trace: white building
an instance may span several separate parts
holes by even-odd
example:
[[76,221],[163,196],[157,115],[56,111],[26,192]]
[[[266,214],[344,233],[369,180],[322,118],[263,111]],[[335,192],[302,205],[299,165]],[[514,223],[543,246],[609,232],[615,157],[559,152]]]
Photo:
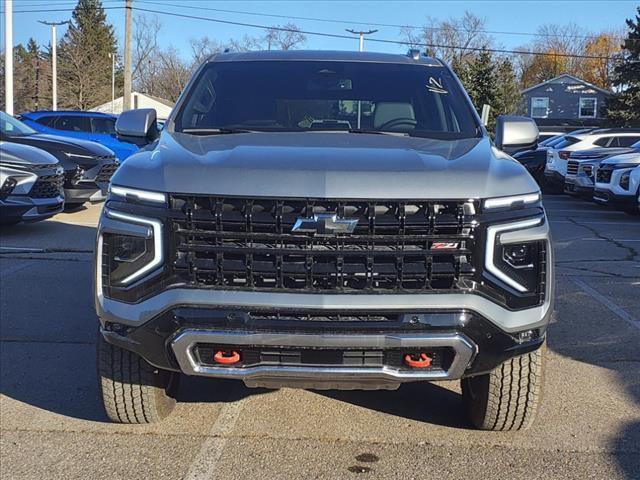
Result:
[[[156,110],[158,120],[166,120],[175,104],[167,100],[138,92],[132,92],[132,109],[143,108],[152,108]],[[90,110],[94,111],[106,113],[120,114],[123,110],[123,96],[116,98],[113,103],[111,101],[95,107]]]

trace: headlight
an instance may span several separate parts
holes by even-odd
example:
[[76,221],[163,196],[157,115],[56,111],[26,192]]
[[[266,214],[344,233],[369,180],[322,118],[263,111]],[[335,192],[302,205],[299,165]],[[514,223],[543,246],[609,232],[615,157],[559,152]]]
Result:
[[4,181],[0,187],[0,199],[4,199],[8,196],[9,196],[17,184],[17,182],[14,177],[9,177],[4,180]]
[[549,164],[553,163],[554,159],[553,154],[550,150],[547,150],[547,163]]
[[544,248],[544,242],[539,240],[531,241],[523,241],[515,243],[502,243],[500,237],[503,233],[535,227],[543,223],[544,218],[535,218],[506,224],[492,225],[487,228],[487,245],[485,263],[485,269],[490,273],[510,287],[521,293],[533,292],[537,289],[541,265],[540,254]]
[[160,192],[156,192],[112,185],[111,184],[110,191],[112,195],[120,197],[125,200],[144,201],[154,203],[160,203],[165,204],[167,200],[166,194]]
[[[107,222],[101,233],[103,263],[103,278],[112,286],[125,286],[147,275],[162,265],[163,261],[162,236],[162,225],[159,220],[131,215],[111,210],[105,210],[106,218],[119,221],[115,226],[109,226]],[[132,228],[128,229],[123,226],[121,222],[132,224]]]
[[627,171],[622,174],[619,183],[620,187],[624,189],[625,190],[629,190],[630,183],[630,179],[631,171]]
[[584,165],[582,169],[584,173],[587,177],[592,177],[593,175],[593,166],[591,165]]
[[486,199],[484,202],[484,209],[490,209],[508,208],[512,209],[524,207],[526,205],[533,204],[539,202],[541,197],[539,192],[531,193],[532,194],[519,195]]

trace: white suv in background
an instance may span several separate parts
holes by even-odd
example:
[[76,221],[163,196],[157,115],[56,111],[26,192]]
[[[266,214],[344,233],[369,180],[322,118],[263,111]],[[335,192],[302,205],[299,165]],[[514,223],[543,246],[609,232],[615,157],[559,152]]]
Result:
[[580,133],[574,132],[564,136],[562,140],[558,142],[554,142],[547,150],[547,163],[545,169],[545,181],[549,184],[564,187],[568,159],[572,152],[582,150],[587,150],[600,147],[606,148],[629,147],[640,140],[640,129],[619,128],[615,129],[599,129],[584,133]]
[[638,213],[638,207],[640,192],[640,153],[630,153],[619,155],[606,159],[601,163],[596,172],[596,181],[593,199],[598,203],[611,205],[631,213]]

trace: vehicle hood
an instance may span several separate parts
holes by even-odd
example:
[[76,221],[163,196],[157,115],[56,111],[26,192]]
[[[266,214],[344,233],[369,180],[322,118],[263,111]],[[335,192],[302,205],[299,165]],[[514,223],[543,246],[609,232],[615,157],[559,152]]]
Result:
[[0,149],[1,153],[0,163],[24,164],[25,166],[34,165],[49,165],[58,164],[57,158],[45,151],[31,146],[5,142],[0,142]]
[[633,152],[611,157],[602,162],[602,165],[628,164],[636,164],[640,165],[640,152]]
[[88,155],[96,157],[110,157],[114,155],[113,151],[106,147],[95,142],[79,139],[47,134],[39,133],[35,134],[10,138],[9,141],[30,145],[47,150],[54,149],[58,151]]
[[457,140],[441,140],[400,136],[318,132],[296,133],[255,133],[209,136],[200,136],[164,132],[154,150],[137,152],[125,161],[111,181],[115,184],[137,188],[176,193],[317,198],[453,199],[490,197],[535,192],[538,188],[535,182],[518,162],[493,148],[488,137]]
[[599,159],[616,155],[635,152],[635,149],[627,147],[622,147],[606,148],[602,147],[593,149],[576,151],[571,153],[570,158],[576,160]]

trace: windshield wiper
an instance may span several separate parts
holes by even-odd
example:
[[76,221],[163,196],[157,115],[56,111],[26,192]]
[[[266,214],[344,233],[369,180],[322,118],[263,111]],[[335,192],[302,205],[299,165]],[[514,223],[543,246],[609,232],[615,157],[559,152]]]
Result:
[[358,134],[375,134],[380,135],[403,136],[407,136],[410,135],[406,132],[383,131],[379,130],[369,129],[349,129],[348,132]]
[[256,133],[256,131],[247,129],[235,128],[227,128],[224,127],[220,128],[186,128],[181,130],[181,133],[187,133],[195,135],[223,135],[227,134],[248,133]]

